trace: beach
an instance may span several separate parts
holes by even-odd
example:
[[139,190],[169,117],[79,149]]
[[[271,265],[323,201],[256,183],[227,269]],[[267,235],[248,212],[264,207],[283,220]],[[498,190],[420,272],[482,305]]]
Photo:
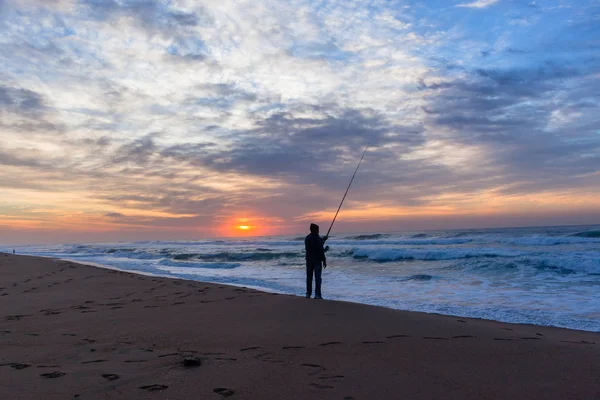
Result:
[[306,299],[302,297],[263,292],[241,287],[140,275],[53,259],[0,253],[1,289],[0,342],[0,385],[5,399],[335,399],[589,399],[600,398],[600,333],[403,311],[347,302]]

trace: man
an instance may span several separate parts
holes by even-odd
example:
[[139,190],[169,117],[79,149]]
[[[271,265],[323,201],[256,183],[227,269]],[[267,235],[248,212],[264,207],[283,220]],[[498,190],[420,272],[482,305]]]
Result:
[[312,284],[313,272],[315,279],[315,299],[322,299],[321,292],[321,280],[322,269],[327,267],[324,244],[328,237],[321,238],[319,235],[319,226],[311,222],[310,229],[310,234],[306,236],[305,240],[306,258],[306,269],[307,277],[306,281],[307,287],[306,294],[306,298],[310,298],[312,294]]

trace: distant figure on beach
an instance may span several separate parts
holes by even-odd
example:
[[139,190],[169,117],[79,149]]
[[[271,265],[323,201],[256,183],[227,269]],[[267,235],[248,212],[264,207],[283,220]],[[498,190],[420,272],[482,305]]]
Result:
[[13,249],[13,254],[15,254],[15,249]]
[[310,234],[306,236],[305,240],[306,258],[306,271],[307,275],[306,282],[306,298],[310,298],[312,294],[312,285],[313,273],[315,278],[315,299],[322,299],[321,290],[321,282],[322,268],[326,268],[327,264],[325,254],[324,243],[327,238],[321,238],[319,235],[319,226],[311,222],[310,229]]

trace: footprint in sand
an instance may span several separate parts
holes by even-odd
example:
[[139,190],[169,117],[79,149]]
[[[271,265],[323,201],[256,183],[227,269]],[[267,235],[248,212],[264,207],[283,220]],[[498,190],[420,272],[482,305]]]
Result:
[[345,378],[345,376],[343,375],[325,375],[320,377],[317,379],[324,380],[336,380]]
[[173,356],[177,356],[181,354],[179,353],[170,353],[166,354],[158,355],[159,358]]
[[261,349],[261,347],[255,346],[253,347],[248,347],[240,349],[239,351],[243,352],[245,351],[256,350]]
[[305,349],[305,347],[303,346],[284,346],[281,348],[285,350],[292,349]]
[[469,335],[459,335],[451,337],[454,339],[469,338],[476,338],[475,336]]
[[93,360],[81,362],[81,364],[85,364],[98,363],[105,362],[107,361],[103,359],[99,359],[97,360]]
[[17,321],[23,318],[33,316],[31,315],[26,314],[22,315],[14,315],[6,316],[5,319],[8,320],[15,320]]
[[385,342],[379,341],[363,341],[360,343],[365,344],[382,344]]
[[326,371],[326,368],[322,366],[317,364],[304,363],[300,366],[307,367],[313,369],[313,372],[310,372],[309,375],[315,375],[320,373]]
[[332,386],[319,384],[313,383],[312,383],[308,385],[314,388],[322,390],[333,389],[334,387]]
[[54,371],[54,372],[42,374],[40,374],[41,377],[48,378],[57,378],[65,375],[65,373],[58,371]]
[[19,370],[24,369],[30,367],[30,365],[26,364],[19,363],[15,363],[11,365],[9,365],[13,368]]
[[328,346],[333,345],[342,344],[342,342],[336,341],[330,341],[332,342],[327,342],[319,344],[319,346]]
[[385,338],[389,339],[398,338],[406,338],[410,337],[409,335],[401,334],[397,334],[395,335],[388,336]]
[[120,378],[119,375],[115,374],[102,374],[102,377],[110,381],[119,379]]
[[227,397],[232,396],[235,392],[234,390],[226,388],[216,388],[212,391],[225,397]]
[[594,345],[596,343],[594,342],[589,342],[584,340],[578,341],[562,340],[560,341],[564,343],[581,344],[590,344]]
[[141,386],[138,388],[149,391],[151,392],[164,390],[168,388],[168,385],[154,384],[153,385],[149,385]]

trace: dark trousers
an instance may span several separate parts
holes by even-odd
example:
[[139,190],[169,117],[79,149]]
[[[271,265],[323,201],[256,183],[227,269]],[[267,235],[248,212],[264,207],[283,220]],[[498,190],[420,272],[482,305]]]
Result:
[[307,275],[306,282],[306,295],[309,296],[312,294],[312,284],[313,272],[315,277],[315,296],[321,296],[321,286],[322,278],[321,280],[322,270],[322,263],[319,261],[315,262],[311,262],[307,261],[306,264],[306,271]]

